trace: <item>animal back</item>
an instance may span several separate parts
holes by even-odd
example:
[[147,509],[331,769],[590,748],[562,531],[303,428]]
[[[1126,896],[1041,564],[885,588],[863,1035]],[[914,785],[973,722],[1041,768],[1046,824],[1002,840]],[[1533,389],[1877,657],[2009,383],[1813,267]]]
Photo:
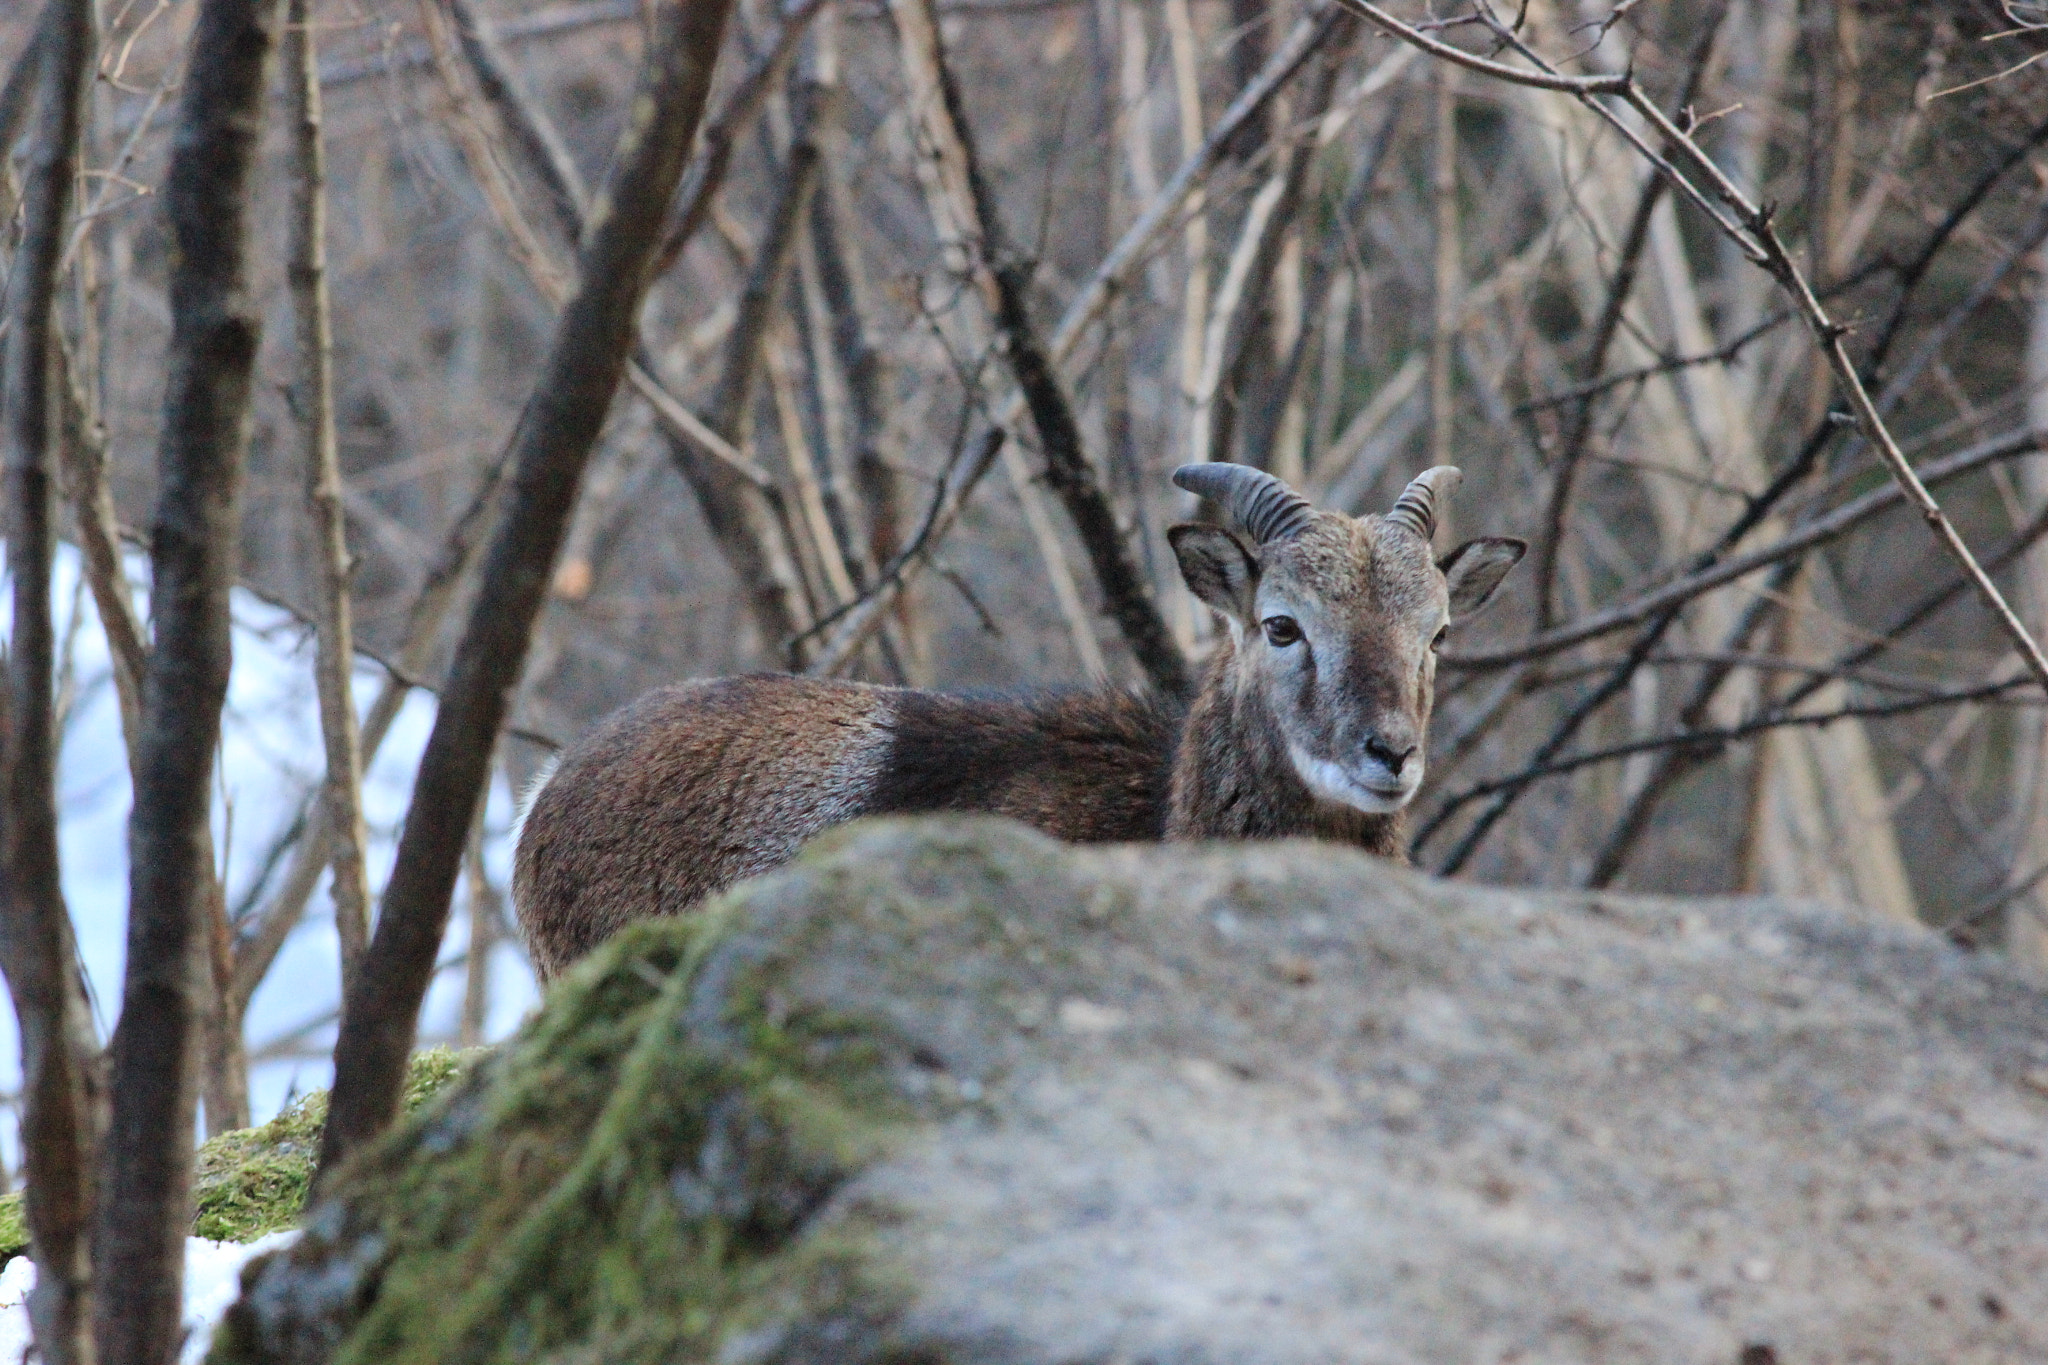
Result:
[[782,864],[820,830],[862,814],[891,741],[883,720],[889,690],[853,684],[770,676],[725,679],[659,689],[616,713],[570,749],[530,805],[515,852],[514,900],[536,968],[545,979],[631,921],[683,911],[739,880]]

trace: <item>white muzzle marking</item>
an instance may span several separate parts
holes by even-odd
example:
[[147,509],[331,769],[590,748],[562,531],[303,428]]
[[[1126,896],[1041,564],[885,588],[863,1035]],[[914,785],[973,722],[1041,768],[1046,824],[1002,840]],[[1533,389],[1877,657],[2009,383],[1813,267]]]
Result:
[[1422,782],[1424,765],[1420,755],[1406,763],[1398,776],[1387,771],[1383,765],[1371,762],[1369,775],[1359,775],[1334,762],[1312,756],[1298,745],[1289,744],[1289,756],[1299,777],[1317,798],[1370,814],[1390,814],[1401,810],[1414,798]]

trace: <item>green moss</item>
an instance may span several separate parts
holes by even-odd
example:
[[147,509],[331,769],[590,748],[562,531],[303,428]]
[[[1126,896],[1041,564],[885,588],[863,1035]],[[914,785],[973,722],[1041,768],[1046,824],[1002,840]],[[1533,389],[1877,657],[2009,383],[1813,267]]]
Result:
[[[843,1244],[798,1240],[808,1218],[848,1179],[895,1144],[920,1115],[886,1082],[893,1044],[872,1022],[779,1011],[769,985],[778,963],[753,963],[719,984],[724,1007],[716,1026],[690,1013],[699,966],[734,923],[729,904],[678,920],[633,925],[553,988],[546,1010],[434,1110],[351,1163],[290,1259],[345,1267],[354,1287],[324,1281],[338,1312],[336,1361],[400,1365],[572,1358],[648,1364],[712,1356],[733,1334],[831,1302],[890,1302],[887,1292],[863,1280],[865,1260]],[[231,1316],[212,1353],[216,1363],[248,1359],[259,1333]]]
[[[219,1135],[200,1146],[195,1161],[193,1235],[217,1241],[248,1242],[293,1225],[302,1211],[315,1164],[327,1108],[327,1091],[315,1091],[299,1099],[266,1124]],[[411,1061],[403,1095],[404,1111],[411,1113],[451,1085],[484,1050],[457,1052],[444,1047],[419,1053]],[[20,1192],[0,1198],[0,1263],[28,1250],[29,1240]]]
[[27,1250],[29,1240],[22,1195],[18,1192],[0,1198],[0,1265]]

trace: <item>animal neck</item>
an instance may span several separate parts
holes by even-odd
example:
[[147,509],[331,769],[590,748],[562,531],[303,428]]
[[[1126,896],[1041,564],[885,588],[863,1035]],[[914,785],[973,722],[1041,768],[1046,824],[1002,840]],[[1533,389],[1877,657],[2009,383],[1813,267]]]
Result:
[[1295,771],[1279,724],[1261,692],[1250,684],[1236,665],[1235,645],[1226,639],[1212,657],[1186,719],[1172,769],[1166,838],[1181,840],[1310,837],[1356,845],[1381,856],[1406,859],[1402,814],[1369,814],[1315,797]]

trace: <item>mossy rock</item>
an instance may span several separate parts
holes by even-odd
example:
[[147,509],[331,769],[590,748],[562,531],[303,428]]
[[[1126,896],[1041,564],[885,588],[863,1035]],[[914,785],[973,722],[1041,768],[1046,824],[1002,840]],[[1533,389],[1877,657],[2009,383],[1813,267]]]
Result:
[[1077,850],[993,820],[858,822],[686,919],[632,927],[563,979],[525,1031],[339,1176],[295,1245],[254,1265],[212,1348],[214,1364],[933,1365],[1490,1360],[1726,1365],[1739,1359],[2040,1362],[2048,1345],[2048,991],[1924,933],[1803,905],[1513,893],[1436,881],[1347,850],[1304,844]]
[[[196,1154],[192,1235],[218,1241],[246,1243],[295,1224],[303,1208],[317,1156],[327,1108],[326,1090],[306,1093],[265,1124],[221,1134],[203,1143]],[[411,1060],[404,1093],[404,1108],[409,1114],[451,1085],[485,1050],[456,1051],[443,1047],[420,1052]],[[29,1240],[20,1192],[0,1198],[0,1264],[28,1250]]]
[[[897,1093],[887,1074],[908,1062],[906,1047],[869,1021],[816,1010],[785,1011],[756,976],[725,983],[736,1006],[707,1030],[687,1017],[707,952],[730,941],[737,907],[729,903],[684,920],[641,924],[626,931],[556,988],[545,1011],[432,1112],[351,1161],[336,1180],[336,1193],[310,1214],[302,1242],[250,1271],[245,1299],[221,1326],[209,1360],[239,1362],[304,1348],[278,1338],[309,1332],[322,1359],[344,1329],[337,1359],[371,1362],[531,1359],[576,1342],[608,1359],[665,1362],[696,1354],[760,1312],[756,1292],[843,1295],[853,1279],[831,1252],[789,1245],[808,1219],[850,1174],[875,1161],[935,1107]],[[313,1263],[347,1266],[343,1274],[275,1296],[265,1286]]]

